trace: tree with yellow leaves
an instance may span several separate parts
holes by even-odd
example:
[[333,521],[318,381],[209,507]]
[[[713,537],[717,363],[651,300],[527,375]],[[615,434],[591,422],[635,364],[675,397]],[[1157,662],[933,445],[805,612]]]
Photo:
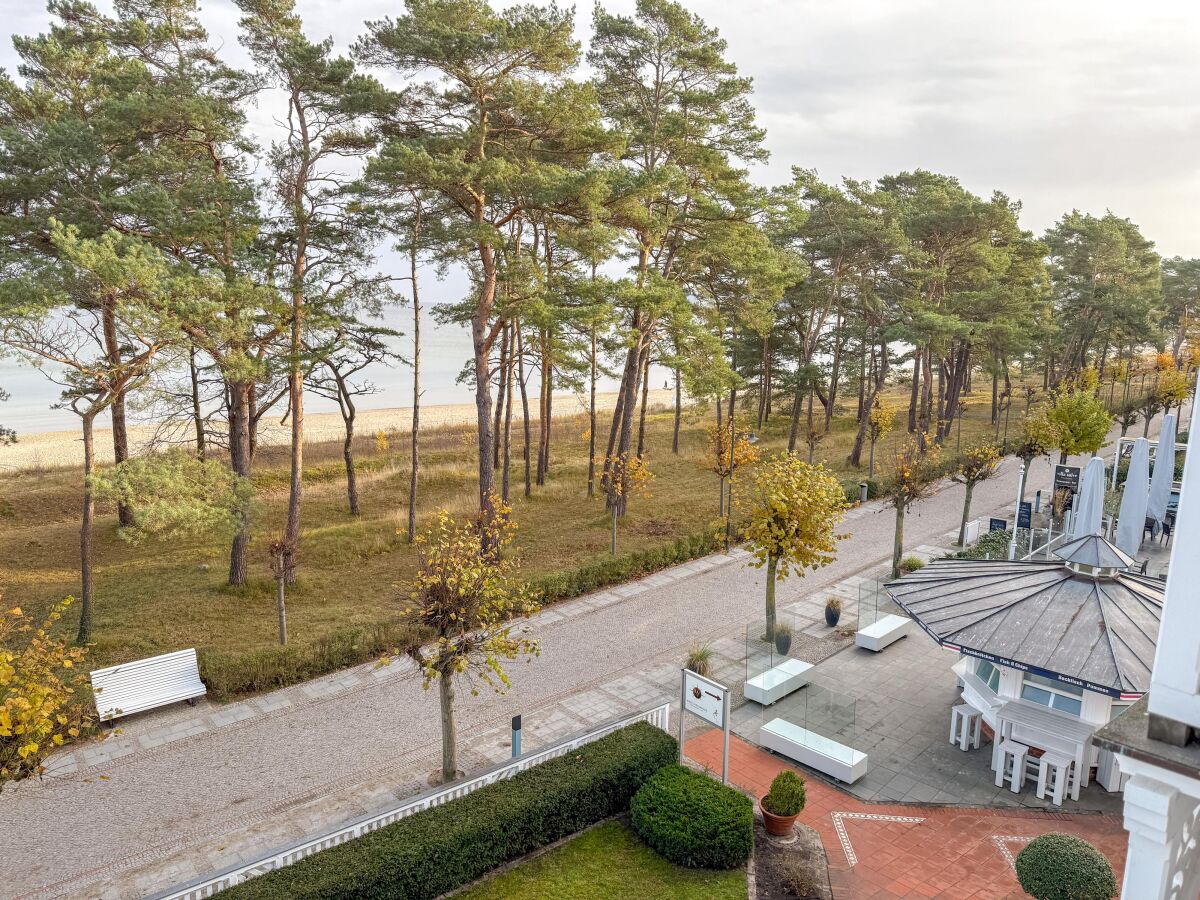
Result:
[[404,615],[424,641],[432,634],[432,643],[410,645],[405,651],[421,668],[426,690],[435,680],[439,686],[442,736],[442,776],[446,782],[458,777],[454,712],[455,677],[470,682],[472,695],[477,693],[480,681],[502,694],[511,684],[503,662],[539,653],[537,642],[514,634],[514,620],[532,615],[539,606],[524,583],[518,578],[519,560],[502,553],[513,539],[516,528],[505,505],[493,497],[496,514],[465,522],[456,522],[445,509],[437,511],[435,524],[414,540],[418,562],[410,604]]
[[803,576],[806,572],[828,565],[836,559],[837,542],[847,536],[836,532],[847,505],[842,487],[834,475],[822,465],[811,465],[792,455],[780,455],[770,459],[755,472],[755,495],[752,501],[746,535],[751,544],[755,567],[766,567],[766,631],[768,640],[774,640],[776,613],[775,596],[776,582],[793,573]]
[[732,443],[732,454],[730,449],[732,428],[709,425],[707,429],[709,442],[709,454],[706,458],[708,470],[714,472],[720,478],[719,491],[719,515],[725,516],[727,511],[726,488],[726,480],[731,478],[737,470],[756,461],[759,457],[758,447],[751,443],[747,435],[739,435]]
[[959,458],[955,472],[951,477],[953,481],[965,486],[964,504],[958,539],[958,546],[964,546],[973,493],[976,484],[991,478],[997,473],[1000,457],[999,449],[991,442],[983,442],[967,449]]
[[900,578],[900,564],[903,553],[903,538],[905,514],[912,504],[932,496],[936,483],[941,476],[940,446],[930,436],[926,436],[923,449],[919,440],[910,437],[895,453],[893,469],[886,490],[890,503],[896,508],[896,520],[892,572],[892,579]]
[[1179,406],[1180,408],[1191,392],[1190,378],[1184,372],[1174,369],[1170,369],[1161,372],[1155,393],[1156,399],[1164,414],[1169,413],[1172,407]]
[[883,439],[892,430],[897,412],[897,408],[890,404],[881,403],[877,396],[870,412],[867,435],[870,443],[868,479],[874,477],[875,448],[878,441]]
[[40,624],[35,625],[19,607],[0,613],[0,791],[7,782],[41,774],[45,757],[55,748],[77,737],[96,720],[90,704],[90,688],[84,665],[86,648],[68,645],[51,635],[51,629],[74,599],[67,598],[55,606]]
[[630,496],[649,496],[649,484],[653,477],[643,458],[628,453],[612,455],[606,458],[605,470],[611,473],[608,491],[615,500],[609,504],[611,524],[611,541],[610,552],[615,557],[617,550],[617,523],[625,504],[622,500]]

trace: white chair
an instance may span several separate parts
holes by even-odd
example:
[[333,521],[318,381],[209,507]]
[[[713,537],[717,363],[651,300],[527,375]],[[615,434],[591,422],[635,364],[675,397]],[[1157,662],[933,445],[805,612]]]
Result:
[[952,707],[949,743],[958,745],[962,751],[966,751],[972,747],[976,749],[980,748],[982,717],[981,712],[967,703],[963,703]]
[[999,765],[996,772],[995,787],[1003,787],[1007,781],[1010,785],[1010,790],[1014,793],[1019,793],[1024,785],[1029,747],[1011,739],[1005,739],[1000,742],[998,750],[999,756]]
[[1050,790],[1052,803],[1060,807],[1068,787],[1074,762],[1073,758],[1063,754],[1052,751],[1046,751],[1040,759],[1036,795],[1039,799],[1044,799],[1046,792]]

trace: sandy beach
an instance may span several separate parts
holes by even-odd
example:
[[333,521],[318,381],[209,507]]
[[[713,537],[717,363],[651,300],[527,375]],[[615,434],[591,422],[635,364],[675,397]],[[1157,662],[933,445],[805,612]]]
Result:
[[[18,435],[18,443],[0,448],[0,470],[22,470],[81,466],[83,461],[82,440],[78,430]],[[411,407],[360,409],[355,422],[356,435],[369,435],[381,430],[407,432],[411,421]],[[421,407],[421,431],[448,426],[474,424],[476,413],[474,404],[447,404]],[[318,412],[305,415],[306,444],[341,440],[344,434],[342,418],[335,412]],[[290,425],[281,424],[278,416],[267,417],[260,423],[259,440],[262,445],[285,445],[290,439]],[[568,392],[554,395],[555,415],[570,415],[587,411],[587,396]],[[131,449],[135,454],[144,449],[154,437],[157,429],[150,423],[129,426]],[[100,464],[113,462],[111,428],[97,428],[95,432],[97,459]],[[674,390],[657,389],[649,392],[650,405],[669,405],[674,403]],[[610,411],[615,404],[617,392],[597,393],[597,408]],[[514,409],[515,417],[520,413],[519,407]]]

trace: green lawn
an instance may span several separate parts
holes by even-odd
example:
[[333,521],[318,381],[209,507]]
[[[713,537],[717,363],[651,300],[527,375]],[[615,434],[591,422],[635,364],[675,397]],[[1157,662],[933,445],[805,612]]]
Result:
[[664,860],[646,846],[627,828],[616,822],[608,822],[589,831],[558,848],[510,871],[482,882],[459,896],[463,900],[507,900],[516,896],[544,900],[678,900],[744,900],[747,891],[746,876],[742,869],[723,872],[684,869]]

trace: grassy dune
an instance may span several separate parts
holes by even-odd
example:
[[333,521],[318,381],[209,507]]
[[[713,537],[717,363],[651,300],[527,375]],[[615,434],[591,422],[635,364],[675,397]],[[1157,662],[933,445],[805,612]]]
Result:
[[[103,665],[195,645],[207,656],[207,672],[233,692],[284,683],[365,659],[399,639],[397,613],[407,594],[415,556],[403,535],[408,499],[407,434],[391,431],[388,450],[380,452],[373,434],[359,439],[361,516],[353,518],[346,509],[340,445],[331,441],[307,446],[299,583],[288,592],[289,651],[278,651],[273,591],[266,550],[269,539],[281,529],[286,507],[286,447],[264,446],[255,462],[257,495],[249,584],[236,590],[225,585],[228,545],[217,539],[131,545],[117,536],[115,510],[100,508],[95,540],[96,588],[93,663]],[[79,474],[77,469],[0,474],[0,581],[6,602],[36,611],[77,590]],[[586,417],[570,416],[555,421],[549,483],[523,498],[520,427],[513,430],[512,508],[519,527],[517,545],[527,576],[544,576],[609,559],[609,521],[602,498],[586,499]],[[654,477],[648,498],[634,498],[619,533],[619,553],[657,550],[709,526],[717,530],[717,477],[703,467],[711,409],[686,410],[679,455],[671,454],[671,411],[659,409],[647,418],[648,462]],[[474,430],[466,426],[445,426],[424,432],[419,522],[440,505],[462,515],[470,513],[475,497]],[[816,453],[845,479],[864,476],[844,463],[854,436],[853,409],[840,416]],[[963,421],[963,444],[990,432],[982,393]],[[787,415],[778,411],[764,430],[760,446],[769,453],[786,446]],[[890,449],[904,438],[902,427],[877,448],[877,468],[885,468]]]

